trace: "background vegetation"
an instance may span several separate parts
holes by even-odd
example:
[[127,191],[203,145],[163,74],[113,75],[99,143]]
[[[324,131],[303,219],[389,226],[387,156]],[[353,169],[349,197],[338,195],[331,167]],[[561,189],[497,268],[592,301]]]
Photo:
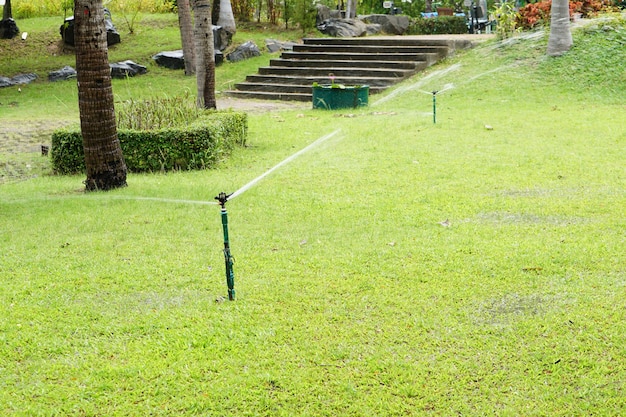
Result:
[[[575,33],[573,50],[561,58],[545,58],[546,35],[541,32],[500,42],[489,42],[427,70],[381,96],[372,96],[369,109],[335,112],[305,109],[249,114],[249,143],[215,171],[130,175],[128,188],[108,193],[79,193],[82,176],[24,175],[0,186],[0,412],[7,416],[102,415],[362,416],[367,415],[620,415],[626,413],[626,308],[625,241],[626,171],[624,166],[626,69],[624,20],[599,21]],[[19,120],[29,124],[59,117],[76,121],[74,83],[41,83],[0,92],[1,105],[2,124]],[[296,151],[339,128],[339,133],[228,203],[238,301],[226,302],[219,209],[208,204],[219,191],[233,192]],[[119,99],[186,87],[187,78],[153,69],[145,77],[113,83]],[[155,30],[141,29],[133,45],[156,44],[149,49],[128,49],[128,57],[149,56],[155,49],[178,42]],[[219,85],[239,78],[236,66],[223,66]],[[444,91],[437,96],[437,125],[432,122],[432,92]],[[160,22],[162,17],[146,16],[144,22]],[[36,29],[41,23],[24,21]]]

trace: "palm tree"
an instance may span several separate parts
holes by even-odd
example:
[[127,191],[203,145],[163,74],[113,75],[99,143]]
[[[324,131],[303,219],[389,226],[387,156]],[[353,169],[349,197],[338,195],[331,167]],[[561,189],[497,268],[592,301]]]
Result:
[[560,56],[569,50],[573,43],[570,27],[569,4],[569,0],[553,0],[551,8],[551,26],[547,49],[547,54],[550,56]]
[[194,32],[196,60],[196,71],[198,94],[197,100],[198,106],[208,109],[216,109],[215,86],[215,69],[214,46],[213,33],[211,19],[211,6],[209,0],[194,0],[194,6],[195,28]]
[[76,64],[80,118],[87,177],[85,183],[87,191],[98,190],[106,190],[126,186],[127,171],[117,133],[111,79],[111,72],[109,67],[104,12],[101,0],[74,0]]
[[190,3],[190,0],[178,0],[177,5],[178,5],[179,25],[181,33],[181,37],[184,60],[185,68],[185,75],[191,75],[195,73],[195,54],[194,49],[193,26]]

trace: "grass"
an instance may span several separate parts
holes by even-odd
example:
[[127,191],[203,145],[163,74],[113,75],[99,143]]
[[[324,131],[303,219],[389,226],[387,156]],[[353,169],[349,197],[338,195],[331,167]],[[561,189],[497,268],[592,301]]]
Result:
[[[489,43],[449,60],[371,100],[369,108],[352,112],[296,111],[250,115],[250,147],[239,150],[219,170],[130,176],[128,188],[108,193],[80,193],[80,177],[43,177],[0,185],[0,370],[0,409],[3,415],[153,415],[314,416],[413,415],[619,415],[625,413],[625,233],[626,175],[623,163],[626,134],[623,124],[626,61],[620,48],[606,48],[602,64],[613,69],[604,82],[587,83],[597,65],[589,53],[607,34],[600,28],[575,32],[575,47],[566,58],[545,59],[545,37],[533,37],[503,44]],[[238,301],[217,301],[226,294],[218,207],[140,199],[145,197],[209,201],[220,191],[234,191],[293,153],[339,127],[342,131],[228,203]],[[432,91],[452,87],[437,97],[437,125],[432,124]]]
[[[72,50],[62,46],[58,28],[63,21],[63,16],[56,17],[25,19],[18,22],[21,30],[29,33],[26,43],[19,38],[0,41],[0,58],[9,56],[13,58],[0,60],[0,75],[10,77],[24,73],[36,73],[39,79],[32,84],[0,89],[0,112],[5,120],[62,118],[68,121],[78,121],[77,88],[74,80],[51,83],[47,81],[49,73],[67,65],[75,67],[75,58]],[[129,34],[113,15],[122,39],[121,43],[109,48],[109,62],[131,60],[147,67],[150,76],[123,80],[113,79],[113,87],[117,104],[133,99],[166,95],[196,94],[195,77],[187,77],[182,70],[174,71],[157,66],[151,58],[160,51],[181,49],[177,14],[141,14],[135,24],[134,33]],[[235,64],[226,61],[216,69],[216,91],[219,98],[222,91],[233,88],[235,83],[243,80],[245,76],[256,72],[259,66],[268,65],[270,57],[278,56],[279,53],[270,54],[265,47],[265,39],[270,38],[281,40],[298,40],[303,32],[295,30],[286,31],[277,27],[266,27],[261,31],[254,25],[239,28],[235,35],[231,49],[251,39],[260,49],[263,55]]]

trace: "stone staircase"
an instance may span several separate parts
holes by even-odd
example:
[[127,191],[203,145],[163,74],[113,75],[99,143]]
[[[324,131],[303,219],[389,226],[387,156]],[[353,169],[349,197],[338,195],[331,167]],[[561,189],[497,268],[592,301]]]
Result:
[[443,37],[396,36],[383,37],[343,38],[304,38],[302,44],[293,45],[293,51],[284,51],[278,59],[271,59],[269,67],[260,67],[257,74],[248,76],[244,82],[236,84],[234,90],[226,91],[227,95],[234,97],[273,100],[312,101],[312,85],[315,81],[320,84],[330,84],[329,74],[334,74],[336,83],[348,85],[369,85],[370,94],[378,93],[424,69],[449,55],[456,49],[468,48],[472,46],[472,41],[464,38]]

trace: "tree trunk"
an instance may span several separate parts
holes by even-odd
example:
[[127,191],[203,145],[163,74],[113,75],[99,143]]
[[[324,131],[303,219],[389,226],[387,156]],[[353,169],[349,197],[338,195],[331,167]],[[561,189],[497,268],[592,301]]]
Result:
[[553,0],[551,8],[551,26],[547,49],[547,54],[550,56],[560,56],[569,50],[573,43],[570,27],[569,4],[569,0]]
[[3,19],[1,20],[6,20],[12,18],[11,1],[12,0],[6,0],[5,4],[3,8]]
[[[236,25],[231,3],[231,0],[214,0],[213,12],[212,17],[212,23],[215,25],[220,26],[227,32],[234,36],[236,32]],[[215,5],[219,5],[216,9]]]
[[196,58],[196,72],[198,92],[198,96],[197,100],[198,106],[208,109],[216,109],[215,88],[215,68],[214,47],[213,34],[211,20],[211,8],[209,0],[194,0],[195,29],[194,33]]
[[179,23],[185,68],[185,75],[193,75],[195,72],[195,57],[193,31],[193,25],[191,13],[190,0],[178,0],[178,9]]
[[357,0],[348,0],[347,2],[346,14],[345,18],[352,19],[356,18]]
[[108,55],[104,13],[101,0],[75,0],[75,46],[80,118],[87,177],[85,183],[87,191],[98,190],[106,190],[126,186],[127,171],[117,134],[110,68],[108,62]]

